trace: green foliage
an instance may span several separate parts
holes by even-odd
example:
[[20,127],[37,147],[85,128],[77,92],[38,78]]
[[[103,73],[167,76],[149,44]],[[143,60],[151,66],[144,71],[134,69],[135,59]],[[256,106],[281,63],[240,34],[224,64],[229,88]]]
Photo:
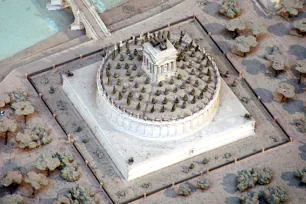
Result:
[[194,96],[191,102],[193,104],[197,103],[196,102],[196,96]]
[[168,95],[169,94],[169,90],[166,88],[165,87],[164,95]]
[[162,81],[161,80],[158,84],[159,87],[162,87],[163,85]]
[[145,83],[145,84],[149,84],[150,82],[150,78],[146,78]]
[[121,67],[120,63],[117,63],[116,68],[117,69],[121,69]]
[[192,81],[191,77],[188,77],[187,81],[186,82],[190,84]]
[[152,114],[155,110],[154,106],[152,106],[151,111]]
[[176,86],[173,90],[173,93],[177,93],[178,90]]
[[238,16],[242,11],[243,10],[239,7],[239,3],[238,0],[223,0],[221,7],[222,8],[218,11],[225,16],[230,18],[234,18]]
[[185,196],[187,196],[191,194],[191,190],[188,185],[189,184],[181,184],[179,187],[178,191],[178,195]]
[[143,100],[143,97],[141,93],[138,98],[140,102],[141,101]]
[[8,195],[4,196],[1,198],[0,199],[0,204],[21,204],[25,202],[23,202],[24,198],[23,197],[17,194],[11,194],[13,195]]
[[202,161],[202,162],[204,165],[208,164],[210,160],[208,158],[204,158]]
[[52,85],[49,90],[50,95],[51,94],[54,94],[55,93],[55,89]]
[[125,65],[125,69],[129,69],[129,64],[127,62]]
[[184,102],[188,101],[188,97],[186,93],[183,97],[183,101],[186,101]]
[[181,80],[182,79],[182,75],[180,74],[178,74],[177,77],[178,80]]
[[142,87],[141,92],[143,93],[147,92],[146,91],[145,87]]
[[118,86],[121,85],[121,79],[118,79],[116,83]]
[[120,61],[124,61],[124,56],[121,54],[119,59]]
[[95,193],[93,189],[77,185],[77,186],[71,189],[70,191],[70,195],[66,196],[72,201],[70,203],[90,204],[96,204],[100,203],[99,199],[95,195]]
[[115,86],[113,86],[113,89],[112,94],[116,94],[117,91]]
[[134,86],[134,88],[139,88],[139,84],[136,82]]
[[165,97],[162,102],[164,105],[168,103],[168,101],[167,97]]
[[193,57],[191,58],[195,57],[195,51],[192,51],[190,57]]
[[75,181],[79,180],[79,179],[81,176],[80,172],[77,165],[71,165],[66,167],[62,170],[61,171],[61,177],[66,180],[71,182],[75,182]]
[[125,74],[126,76],[130,76],[131,74],[129,70],[127,70]]
[[129,60],[133,60],[134,58],[132,54],[129,55]]
[[175,104],[178,104],[179,102],[179,98],[177,96],[174,101]]
[[114,60],[116,56],[116,52],[115,49],[112,53],[112,60]]
[[258,193],[257,193],[247,192],[249,193],[242,194],[242,196],[240,198],[240,202],[243,204],[257,204],[261,203],[259,201],[259,197]]
[[120,45],[121,44],[117,43],[117,50],[119,54],[121,50]]
[[193,97],[195,94],[195,89],[193,88],[190,93]]
[[142,61],[143,60],[143,56],[142,55],[138,55],[137,59],[139,60],[137,61]]
[[130,102],[130,97],[128,97],[127,99],[127,103],[126,101],[127,105],[130,105],[131,101]]
[[208,180],[207,179],[203,179],[197,182],[197,188],[198,188],[202,190],[207,190],[210,186],[210,184]]
[[162,114],[165,110],[165,107],[163,105],[162,108],[161,107],[160,111]]
[[115,72],[114,74],[114,78],[118,78],[119,77],[119,73]]
[[137,68],[136,64],[134,62],[132,70],[136,70]]
[[174,103],[171,109],[172,113],[173,112],[176,110],[176,106],[175,103]]
[[137,48],[136,50],[135,48],[133,53],[135,57],[136,55],[137,57],[138,53]]
[[139,71],[137,73],[138,78],[139,77],[143,74]]
[[130,50],[131,49],[127,48],[126,53],[128,55],[130,55]]
[[279,204],[287,202],[288,198],[287,194],[283,188],[279,186],[276,187],[267,189],[269,190],[267,191],[265,191],[264,194],[264,199],[270,204]]
[[185,109],[187,104],[186,105],[186,101],[184,101],[182,105],[182,109]]
[[4,186],[5,187],[7,187],[11,185],[17,185],[21,183],[23,178],[22,179],[22,175],[20,171],[16,170],[17,171],[11,170],[6,173],[5,173],[4,177],[1,182],[0,184]]
[[107,70],[106,71],[106,76],[109,77],[111,76],[111,72]]
[[107,85],[111,85],[112,83],[112,81],[108,76]]
[[197,87],[199,86],[199,82],[200,81],[196,80],[194,86]]
[[155,94],[157,96],[159,96],[161,93],[160,89],[159,91],[158,89]]
[[137,110],[140,110],[141,106],[139,102],[136,107]]
[[122,98],[123,97],[121,92],[119,92],[118,95],[118,99],[121,100]]
[[294,176],[302,181],[301,182],[301,183],[306,184],[306,167],[301,170],[297,170],[295,173],[294,171]]
[[208,89],[208,84],[206,84],[203,90],[203,92],[206,92]]
[[180,89],[185,89],[186,88],[186,84],[184,83],[182,83],[180,87]]
[[111,69],[111,65],[112,64],[108,63],[107,68],[107,70],[110,70]]
[[174,79],[172,77],[169,82],[169,84],[172,84],[170,85],[174,84]]
[[191,75],[195,75],[195,70],[193,68],[190,73]]
[[152,100],[152,104],[156,104],[157,101],[153,96]]
[[269,168],[263,168],[261,169],[255,168],[248,170],[243,170],[238,172],[237,181],[237,187],[241,192],[253,187],[257,184],[264,185],[268,184],[272,181],[273,177],[273,173],[271,169]]
[[133,93],[131,91],[130,93],[129,91],[128,98],[132,98],[133,97]]

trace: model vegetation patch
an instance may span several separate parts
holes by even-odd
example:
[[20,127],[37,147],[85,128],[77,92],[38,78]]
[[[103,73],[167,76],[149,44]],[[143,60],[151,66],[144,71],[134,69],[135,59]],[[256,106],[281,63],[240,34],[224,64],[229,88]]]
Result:
[[213,67],[210,61],[203,51],[187,36],[183,33],[179,36],[171,36],[170,33],[160,32],[154,37],[158,38],[169,39],[179,53],[177,59],[177,64],[178,70],[175,76],[167,80],[161,81],[157,83],[152,83],[151,80],[142,69],[142,60],[143,58],[141,48],[142,43],[150,41],[148,35],[145,36],[143,41],[135,40],[134,43],[127,43],[122,47],[118,44],[112,54],[104,64],[102,75],[102,84],[113,104],[118,108],[133,116],[150,120],[164,121],[186,117],[203,109],[209,102],[215,94],[218,72]]
[[250,188],[256,187],[255,186],[256,184],[263,185],[269,184],[272,181],[273,177],[273,173],[271,169],[269,168],[263,168],[261,169],[255,168],[248,170],[243,170],[238,172],[237,181],[237,186],[238,190],[242,192]]

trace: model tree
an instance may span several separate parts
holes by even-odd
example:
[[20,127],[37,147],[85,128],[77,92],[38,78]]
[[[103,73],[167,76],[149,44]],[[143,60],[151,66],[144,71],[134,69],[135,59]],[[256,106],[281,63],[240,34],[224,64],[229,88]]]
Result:
[[236,43],[235,48],[238,52],[239,55],[245,57],[247,53],[251,51],[251,48],[253,48],[257,46],[258,44],[255,37],[251,36],[246,36],[248,37],[242,36],[236,38]]
[[121,54],[119,59],[120,61],[124,61],[124,57],[123,54]]
[[134,56],[137,56],[138,54],[138,50],[135,48],[133,52]]
[[298,171],[294,172],[294,176],[302,181],[301,182],[301,183],[306,184],[306,168],[301,169],[303,170],[296,170]]
[[9,170],[8,172],[4,174],[4,178],[2,179],[1,184],[2,185],[5,187],[9,187],[10,186],[14,188],[15,187],[20,184],[21,184],[23,177],[20,171],[16,170]]
[[290,17],[294,17],[298,15],[299,13],[303,8],[303,0],[282,0],[280,1],[281,5],[281,6],[278,12],[276,13],[278,14],[288,20],[289,20]]
[[36,163],[36,168],[40,170],[47,171],[47,175],[49,176],[51,171],[53,171],[58,167],[60,166],[60,160],[56,157],[50,152],[44,152],[39,158]]
[[277,89],[276,88],[276,93],[280,95],[281,97],[281,102],[285,102],[289,99],[294,97],[295,95],[295,90],[294,86],[291,85],[286,83],[281,83]]
[[240,202],[243,204],[250,204],[250,203],[254,204],[258,204],[260,203],[259,198],[259,194],[257,193],[251,192],[247,192],[249,193],[242,194],[240,198]]
[[302,37],[306,35],[306,19],[304,18],[300,20],[294,22],[293,25],[297,32],[297,35],[300,37]]
[[38,125],[31,129],[28,127],[25,129],[17,133],[16,140],[20,148],[25,149],[33,149],[39,147],[40,147],[41,143],[43,145],[48,144],[52,141],[52,137],[50,133],[50,129],[48,129],[44,126],[42,125]]
[[234,18],[240,15],[242,11],[242,10],[239,5],[239,1],[237,0],[223,0],[221,7],[219,11],[220,13],[229,18]]
[[176,109],[176,107],[175,102],[172,106],[171,110],[173,113]]
[[0,204],[22,204],[24,199],[23,197],[17,194],[12,194],[14,195],[7,195],[1,198],[0,199]]
[[201,180],[197,182],[197,188],[201,189],[202,190],[207,190],[210,186],[210,184],[208,180],[206,179],[201,179]]
[[264,193],[264,198],[269,204],[282,203],[283,203],[287,202],[288,198],[286,191],[281,187],[279,186],[275,187],[271,187],[266,191]]
[[186,196],[190,195],[192,191],[191,190],[188,184],[180,184],[177,194],[182,196]]
[[0,133],[5,133],[5,141],[4,143],[6,146],[8,138],[8,134],[9,132],[14,133],[16,132],[18,127],[17,126],[17,122],[14,120],[9,119],[6,117],[2,117],[4,118],[0,118]]
[[11,101],[9,95],[5,93],[1,93],[3,94],[0,94],[0,108],[6,107],[5,106],[5,105],[10,103]]
[[10,106],[15,110],[15,114],[19,116],[24,116],[24,120],[26,124],[26,122],[27,116],[33,114],[35,110],[31,103],[28,101],[24,101],[26,102],[20,102],[14,103]]
[[33,190],[33,198],[35,195],[35,191],[39,190],[42,186],[47,186],[48,184],[48,180],[46,176],[40,173],[37,173],[33,171],[29,171],[31,172],[28,172],[26,178],[25,177],[24,181],[32,186]]

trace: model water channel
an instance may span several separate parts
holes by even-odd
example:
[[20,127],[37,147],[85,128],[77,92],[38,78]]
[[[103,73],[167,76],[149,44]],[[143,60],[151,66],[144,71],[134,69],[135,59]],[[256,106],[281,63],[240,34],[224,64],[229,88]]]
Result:
[[[0,61],[12,56],[21,51],[31,46],[48,38],[56,33],[65,29],[73,22],[74,18],[72,13],[67,10],[53,11],[48,11],[46,8],[46,4],[49,0],[29,0],[25,1],[15,0],[0,0]],[[123,0],[92,0],[100,12],[102,12],[119,4]]]

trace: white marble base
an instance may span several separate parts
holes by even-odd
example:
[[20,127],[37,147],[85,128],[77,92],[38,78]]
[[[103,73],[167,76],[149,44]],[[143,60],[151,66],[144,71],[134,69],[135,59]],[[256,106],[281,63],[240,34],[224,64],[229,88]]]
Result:
[[[254,135],[255,124],[255,120],[248,120],[243,117],[247,111],[239,100],[222,80],[220,99],[220,105],[219,110],[212,122],[202,129],[197,132],[182,139],[165,141],[151,140],[142,139],[128,134],[112,126],[99,110],[96,103],[96,75],[100,62],[99,62],[73,72],[75,76],[71,77],[63,76],[63,89],[92,130],[122,174],[128,181],[145,175],[160,169],[195,156],[207,151],[226,145],[252,135]],[[134,162],[131,166],[128,163],[128,159],[133,156]]]

